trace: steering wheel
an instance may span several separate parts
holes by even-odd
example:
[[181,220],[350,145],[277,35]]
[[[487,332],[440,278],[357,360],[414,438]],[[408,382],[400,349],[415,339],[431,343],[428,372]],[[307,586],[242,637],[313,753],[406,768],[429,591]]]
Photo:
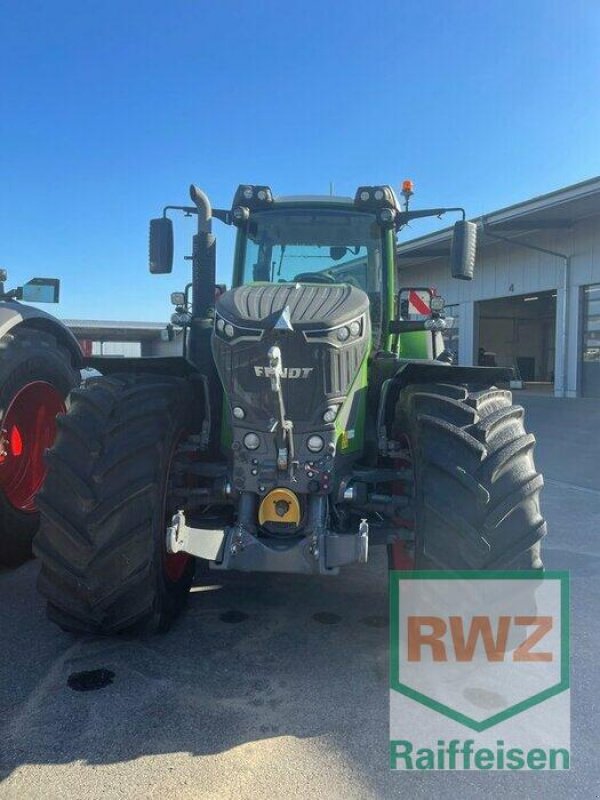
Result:
[[293,282],[323,283],[325,284],[336,283],[336,279],[333,275],[321,272],[312,273],[311,272],[298,273],[293,279]]

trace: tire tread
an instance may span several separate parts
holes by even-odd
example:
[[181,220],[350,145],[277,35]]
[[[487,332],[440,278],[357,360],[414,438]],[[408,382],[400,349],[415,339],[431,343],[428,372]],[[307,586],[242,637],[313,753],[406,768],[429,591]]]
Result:
[[513,404],[511,392],[494,387],[428,384],[405,387],[400,393],[395,412],[394,437],[408,436],[415,461],[418,553],[417,565],[444,569],[541,568],[540,541],[547,531],[538,501],[544,478],[536,471],[533,459],[535,437],[524,430],[524,408]]
[[[182,584],[163,592],[155,532],[162,506],[162,490],[166,460],[175,435],[187,425],[191,404],[189,386],[182,379],[147,376],[114,375],[89,380],[85,388],[71,394],[71,405],[49,456],[49,472],[40,495],[42,522],[34,547],[42,562],[38,588],[48,601],[48,616],[65,629],[78,632],[109,634],[126,630],[134,626],[164,625],[181,609],[191,582],[191,569],[186,572]],[[84,435],[89,430],[96,431],[86,453]]]

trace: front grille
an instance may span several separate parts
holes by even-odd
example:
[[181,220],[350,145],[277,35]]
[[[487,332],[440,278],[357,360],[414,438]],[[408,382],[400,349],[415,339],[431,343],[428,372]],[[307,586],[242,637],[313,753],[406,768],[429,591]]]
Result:
[[369,340],[366,336],[340,347],[322,341],[308,343],[300,331],[282,337],[270,331],[261,341],[238,341],[230,345],[213,336],[213,354],[230,405],[241,405],[247,413],[246,421],[256,423],[260,430],[267,430],[270,418],[278,416],[276,394],[272,391],[268,373],[268,350],[275,343],[281,348],[283,366],[288,376],[281,379],[287,417],[292,419],[299,430],[305,430],[317,424],[321,426],[323,409],[333,400],[339,400],[348,394],[365,355]]
[[327,347],[323,367],[323,384],[326,395],[333,396],[346,395],[352,384],[364,356],[365,346],[365,341],[363,340],[352,344],[349,344],[342,348]]

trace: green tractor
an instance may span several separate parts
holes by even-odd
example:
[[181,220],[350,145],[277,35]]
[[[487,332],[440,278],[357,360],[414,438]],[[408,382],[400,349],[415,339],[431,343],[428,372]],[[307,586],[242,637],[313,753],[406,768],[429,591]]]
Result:
[[[104,374],[71,393],[68,412],[58,418],[58,436],[48,455],[48,473],[38,501],[43,522],[34,547],[41,560],[39,586],[48,603],[49,617],[66,630],[98,633],[164,629],[184,605],[198,563],[204,571],[257,571],[333,575],[349,564],[367,561],[369,546],[386,546],[391,569],[542,569],[540,542],[546,528],[538,502],[543,480],[533,463],[534,437],[524,431],[522,410],[502,387],[512,375],[505,369],[455,366],[441,339],[445,327],[441,298],[432,298],[431,313],[412,320],[395,288],[396,233],[412,219],[463,209],[408,210],[408,194],[402,207],[390,186],[362,186],[353,197],[275,197],[268,186],[239,186],[230,210],[213,209],[205,193],[191,186],[192,205],[167,208],[150,226],[150,271],[158,274],[172,271],[173,231],[169,208],[198,216],[198,230],[193,240],[191,291],[176,296],[176,323],[185,327],[184,357],[86,360]],[[231,290],[216,292],[213,218],[237,228]],[[451,260],[454,278],[473,278],[476,226],[463,218],[455,223]]]

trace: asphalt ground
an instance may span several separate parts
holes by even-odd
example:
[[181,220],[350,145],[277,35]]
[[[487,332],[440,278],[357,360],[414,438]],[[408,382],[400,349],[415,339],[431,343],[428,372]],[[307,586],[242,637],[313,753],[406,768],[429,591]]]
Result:
[[[499,796],[506,798],[591,798],[600,796],[597,744],[600,547],[598,543],[600,512],[600,403],[527,396],[522,401],[528,411],[528,428],[538,435],[537,461],[545,474],[544,507],[550,528],[544,558],[549,569],[570,569],[572,580],[572,770],[568,773],[390,773],[388,766],[388,638],[386,569],[383,551],[373,549],[367,566],[355,566],[336,579],[259,575],[219,576],[209,588],[194,587],[187,613],[169,634],[144,640],[76,638],[46,622],[43,604],[35,590],[37,563],[0,574],[0,798],[105,799],[119,798],[429,798]],[[67,684],[71,674],[100,668],[115,673],[110,684],[96,691],[76,692]]]

